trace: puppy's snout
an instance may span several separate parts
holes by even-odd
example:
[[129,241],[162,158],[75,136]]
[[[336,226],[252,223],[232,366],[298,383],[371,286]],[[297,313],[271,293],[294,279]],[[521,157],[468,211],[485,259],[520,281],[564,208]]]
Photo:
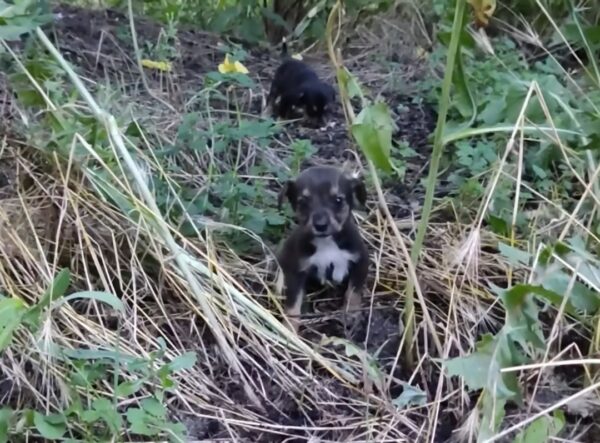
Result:
[[324,212],[318,212],[313,215],[312,219],[312,223],[315,231],[319,233],[323,233],[326,232],[329,226],[329,219],[328,215]]

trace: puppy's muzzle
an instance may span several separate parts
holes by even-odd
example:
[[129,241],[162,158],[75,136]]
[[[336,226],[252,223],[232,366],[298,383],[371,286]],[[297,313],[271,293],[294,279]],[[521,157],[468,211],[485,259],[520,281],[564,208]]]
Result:
[[309,223],[313,233],[317,237],[323,237],[331,235],[339,231],[339,223],[336,222],[331,213],[326,210],[320,210],[314,212],[311,216]]

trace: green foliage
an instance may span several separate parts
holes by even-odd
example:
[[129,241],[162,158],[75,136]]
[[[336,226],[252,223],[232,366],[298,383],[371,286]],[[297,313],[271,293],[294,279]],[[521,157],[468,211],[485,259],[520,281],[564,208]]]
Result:
[[392,142],[393,121],[390,116],[390,111],[388,107],[385,103],[380,102],[366,107],[361,110],[352,126],[352,133],[359,146],[367,158],[371,160],[374,165],[385,172],[390,172],[391,168],[390,157]]
[[47,2],[42,0],[16,0],[11,2],[0,1],[0,39],[11,41],[16,41],[32,31],[37,27],[49,22],[53,19],[50,13]]
[[[550,305],[557,309],[564,307],[565,312],[584,324],[592,326],[594,317],[600,309],[600,294],[580,282],[581,278],[598,289],[600,281],[586,271],[598,268],[598,260],[587,253],[580,239],[575,238],[566,243],[556,245],[542,252],[538,258],[536,274],[540,276],[540,282],[536,284],[518,284],[508,289],[494,288],[505,310],[505,324],[497,335],[485,334],[477,344],[474,352],[469,355],[448,360],[445,363],[449,375],[462,376],[470,390],[484,389],[478,405],[482,415],[478,441],[484,441],[499,430],[504,414],[504,408],[507,402],[521,402],[521,389],[515,372],[502,372],[503,368],[524,364],[541,355],[546,351],[546,343],[539,314],[541,310],[541,304]],[[540,436],[557,435],[565,421],[560,412],[553,419],[547,418],[535,422],[514,441],[528,442],[547,441]],[[500,250],[514,265],[527,266],[533,264],[533,257],[528,253],[502,244]],[[568,286],[573,277],[562,263],[578,263],[584,271],[578,270],[576,282]]]
[[[336,0],[305,0],[290,6],[297,7],[305,13],[299,17],[282,17],[279,11],[274,10],[273,0],[258,2],[254,0],[233,1],[229,0],[163,0],[156,2],[142,1],[134,1],[135,10],[144,15],[150,16],[172,26],[189,25],[220,34],[228,34],[252,43],[263,42],[267,37],[266,22],[283,28],[288,36],[305,40],[311,42],[322,38],[328,12]],[[363,19],[393,6],[392,0],[350,0],[346,2],[347,13],[354,20]],[[108,2],[116,6],[124,7],[125,0],[111,0]],[[285,7],[289,15],[291,8]]]
[[[491,39],[495,55],[490,55],[482,51],[468,33],[464,32],[461,36],[460,66],[453,77],[453,91],[445,138],[452,138],[454,134],[470,134],[469,140],[455,142],[445,154],[444,163],[449,170],[449,179],[455,186],[454,194],[465,205],[478,207],[485,190],[485,183],[491,171],[497,167],[497,160],[506,147],[506,136],[499,133],[499,128],[513,129],[532,82],[537,83],[541,96],[534,94],[526,109],[525,115],[529,126],[553,126],[559,129],[562,144],[573,148],[569,153],[569,167],[565,164],[563,151],[555,139],[539,133],[526,139],[523,160],[523,183],[545,195],[552,195],[555,202],[568,209],[572,204],[572,195],[581,191],[575,175],[586,176],[589,158],[586,149],[595,149],[600,132],[597,110],[600,102],[596,81],[581,81],[579,87],[574,88],[560,64],[550,57],[533,62],[527,61],[525,55],[508,36],[502,36]],[[503,181],[494,191],[490,215],[510,224],[514,203],[514,184]],[[439,37],[440,43],[431,56],[431,65],[439,66],[444,56],[450,35],[448,14],[452,7],[445,1],[435,3],[441,18]],[[570,24],[565,24],[565,35],[571,35],[573,46],[598,47],[582,36],[593,35],[592,26],[581,26],[579,32]],[[440,88],[435,80],[423,82],[423,90],[430,100],[439,100]],[[537,202],[538,196],[522,191],[520,205]],[[527,230],[527,219],[519,216],[518,228]],[[512,164],[515,156],[508,158]],[[573,12],[573,17],[578,17],[578,13]]]
[[541,417],[534,421],[525,429],[517,435],[513,442],[514,443],[545,443],[552,437],[556,437],[563,428],[566,422],[564,414],[561,410],[556,410],[552,417],[545,416]]
[[[160,349],[152,352],[149,359],[133,358],[115,351],[84,349],[69,349],[54,345],[48,347],[56,361],[64,364],[66,379],[71,390],[70,403],[62,410],[50,414],[28,409],[17,411],[6,408],[0,409],[0,442],[7,442],[9,436],[21,434],[15,427],[17,422],[24,422],[27,427],[35,428],[42,437],[52,440],[63,438],[68,433],[85,436],[87,441],[99,442],[119,436],[125,431],[134,434],[169,438],[173,441],[182,441],[185,429],[181,424],[169,422],[164,405],[164,393],[176,387],[172,374],[193,367],[196,362],[196,355],[192,352],[185,353],[168,362],[163,362],[166,346],[163,340],[159,340]],[[0,352],[10,346],[14,333],[21,327],[27,327],[33,334],[37,331],[43,319],[63,304],[76,299],[86,299],[104,303],[120,312],[124,309],[123,303],[113,295],[104,292],[86,291],[66,295],[71,282],[69,269],[64,269],[59,272],[36,304],[28,307],[19,298],[0,297]],[[153,396],[140,401],[141,409],[132,407],[123,411],[116,408],[116,397],[127,398],[135,395],[145,386],[153,386]],[[108,379],[117,380],[115,398],[108,398],[99,394],[105,389],[98,390],[99,384]],[[85,405],[81,392],[88,392],[89,407]],[[124,426],[126,416],[128,427]]]
[[[11,436],[16,437],[24,432],[15,426],[19,421],[27,428],[35,429],[42,437],[52,440],[64,438],[67,433],[89,442],[102,442],[117,438],[125,434],[133,436],[150,436],[175,442],[185,441],[185,428],[183,424],[171,421],[167,415],[164,393],[178,387],[172,378],[173,374],[183,369],[189,369],[196,363],[196,355],[192,352],[184,354],[167,363],[163,363],[165,347],[164,342],[159,340],[160,348],[152,352],[149,359],[141,359],[124,356],[116,362],[109,358],[98,358],[81,360],[68,358],[64,361],[68,369],[67,378],[71,391],[70,402],[64,409],[55,413],[47,414],[28,409],[17,411],[7,408],[0,409],[0,442],[7,442]],[[104,380],[115,379],[120,380],[113,398],[102,396],[97,389]],[[140,406],[118,407],[116,401],[118,397],[121,403],[130,404],[134,397],[145,386],[151,386],[154,393],[138,402]],[[81,392],[87,393],[84,399]]]

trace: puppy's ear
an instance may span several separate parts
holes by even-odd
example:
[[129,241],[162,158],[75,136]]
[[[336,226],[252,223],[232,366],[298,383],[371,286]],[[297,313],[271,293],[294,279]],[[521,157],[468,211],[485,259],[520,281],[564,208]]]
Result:
[[293,209],[295,210],[296,204],[296,199],[297,195],[295,182],[292,180],[287,180],[284,184],[278,196],[278,209],[281,210],[283,203],[286,198],[288,199]]
[[360,205],[364,207],[366,203],[367,197],[367,193],[365,184],[361,176],[356,176],[351,179],[353,192],[354,196],[356,200]]

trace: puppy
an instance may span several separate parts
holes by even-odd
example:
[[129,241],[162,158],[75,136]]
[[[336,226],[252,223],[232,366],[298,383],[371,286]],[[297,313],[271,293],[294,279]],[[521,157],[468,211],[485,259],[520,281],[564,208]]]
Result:
[[276,70],[267,100],[267,104],[275,117],[286,118],[297,118],[299,111],[313,123],[318,124],[322,123],[325,116],[329,113],[336,98],[335,89],[330,85],[320,80],[314,70],[303,62],[288,56],[287,45],[284,39],[282,46],[282,63]]
[[283,244],[277,258],[281,268],[279,292],[285,287],[285,312],[294,330],[298,331],[299,317],[304,296],[308,284],[315,282],[322,285],[327,282],[344,288],[345,312],[359,307],[368,272],[369,262],[368,252],[352,214],[355,203],[366,204],[366,191],[364,183],[358,178],[349,177],[340,169],[329,166],[316,166],[304,170],[295,181],[288,181],[280,193],[278,201],[279,208],[287,197],[294,211],[298,224]]

